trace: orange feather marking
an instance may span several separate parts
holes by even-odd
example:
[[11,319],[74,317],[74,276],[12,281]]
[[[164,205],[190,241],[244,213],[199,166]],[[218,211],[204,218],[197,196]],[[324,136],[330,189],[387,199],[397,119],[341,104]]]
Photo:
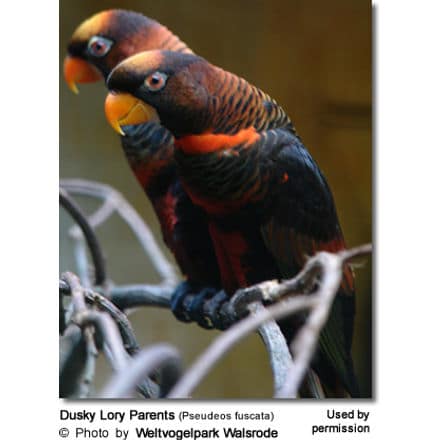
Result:
[[209,153],[224,149],[231,149],[241,144],[249,145],[257,141],[261,137],[253,126],[248,128],[242,129],[233,135],[221,134],[216,134],[209,132],[197,135],[190,135],[184,136],[176,140],[175,145],[185,153],[190,154],[200,154]]

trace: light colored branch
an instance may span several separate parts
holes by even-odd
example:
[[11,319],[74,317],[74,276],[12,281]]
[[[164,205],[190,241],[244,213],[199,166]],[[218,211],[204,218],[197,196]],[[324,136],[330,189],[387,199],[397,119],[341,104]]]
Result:
[[126,364],[126,358],[123,346],[123,341],[114,321],[106,313],[88,309],[88,310],[77,313],[73,318],[73,322],[79,326],[82,327],[93,325],[100,332],[101,336],[109,348],[112,355],[111,363],[114,370],[118,371],[123,369]]
[[66,272],[62,274],[61,279],[66,282],[69,288],[70,293],[72,300],[72,305],[75,313],[81,312],[87,310],[87,308],[82,286],[77,276],[70,272]]
[[[92,329],[90,326],[86,326],[83,330],[82,335],[85,345],[85,352],[81,372],[76,383],[76,387],[75,394],[79,397],[87,397],[90,392],[90,388],[93,381],[95,371],[97,352],[94,340]],[[70,294],[72,298],[71,305],[71,312],[72,316],[76,316],[82,313],[87,313],[88,309],[85,300],[83,288],[78,278],[74,273],[67,272],[62,275],[62,279],[66,282],[69,287]],[[74,346],[72,346],[72,353],[75,353]],[[81,340],[77,340],[78,344],[82,342]]]
[[130,322],[124,313],[118,308],[108,299],[99,293],[89,290],[85,290],[84,293],[87,301],[98,306],[99,308],[108,313],[118,326],[124,345],[125,350],[131,355],[136,354],[140,349]]
[[264,323],[270,320],[277,320],[287,316],[298,311],[310,308],[315,304],[316,299],[312,297],[293,297],[275,305],[259,310],[258,312],[243,319],[219,336],[202,354],[187,371],[182,378],[171,391],[168,397],[173,398],[187,398],[200,382],[220,359],[226,353],[238,342],[254,331]]
[[[72,298],[72,314],[71,321],[83,329],[83,333],[86,344],[86,354],[82,368],[82,375],[78,383],[78,390],[75,394],[81,397],[87,396],[90,384],[93,378],[97,353],[92,332],[93,328],[97,329],[104,342],[104,351],[111,366],[115,372],[124,370],[130,358],[124,349],[123,340],[117,326],[111,316],[117,321],[122,328],[122,333],[131,345],[132,351],[136,351],[137,343],[132,332],[131,326],[123,313],[117,310],[110,302],[97,293],[88,291],[82,286],[77,276],[68,272],[63,274],[62,278],[67,285]],[[149,398],[157,395],[157,386],[148,379],[137,386],[143,396]],[[108,310],[110,314],[90,309],[86,304],[86,297],[90,301],[99,301],[99,305]],[[69,359],[69,353],[65,353],[65,359]],[[75,348],[72,344],[71,348],[72,352]]]
[[173,266],[167,259],[158,245],[151,231],[140,216],[121,194],[108,185],[79,179],[64,179],[59,182],[64,190],[70,193],[97,198],[104,200],[105,205],[92,215],[93,223],[96,227],[101,222],[106,220],[111,213],[110,204],[132,230],[141,246],[162,279],[161,285],[166,286],[176,286],[178,279],[176,272]]
[[[277,393],[285,383],[287,375],[292,363],[292,357],[284,337],[278,325],[275,321],[271,320],[259,326],[258,332],[263,340],[265,346],[268,353],[273,376],[273,381],[274,393]],[[255,315],[255,314],[264,307],[261,303],[252,303],[249,308],[251,314]]]
[[158,344],[141,351],[130,360],[125,369],[118,372],[113,376],[103,390],[100,397],[105,398],[126,398],[131,397],[136,386],[138,384],[154,371],[160,369],[161,373],[161,379],[162,393],[166,394],[173,385],[174,385],[181,373],[181,362],[179,354],[175,348],[167,344]]

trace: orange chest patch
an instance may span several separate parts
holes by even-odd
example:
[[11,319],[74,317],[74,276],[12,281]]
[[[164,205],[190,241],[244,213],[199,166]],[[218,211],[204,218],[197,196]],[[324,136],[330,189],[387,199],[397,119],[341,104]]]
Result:
[[242,130],[233,135],[223,134],[215,134],[210,132],[196,135],[189,135],[176,139],[175,146],[180,149],[185,153],[190,154],[198,154],[209,153],[224,149],[230,149],[242,144],[245,145],[249,145],[256,142],[260,137],[260,136],[253,126]]

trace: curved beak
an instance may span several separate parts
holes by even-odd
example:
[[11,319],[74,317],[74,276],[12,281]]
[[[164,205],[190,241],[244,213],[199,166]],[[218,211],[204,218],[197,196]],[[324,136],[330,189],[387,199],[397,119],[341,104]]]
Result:
[[108,121],[115,131],[122,135],[126,135],[120,126],[127,125],[135,125],[151,121],[159,121],[158,114],[154,108],[129,94],[123,93],[119,93],[109,92],[105,101],[105,114]]
[[84,83],[95,82],[103,78],[101,72],[92,65],[86,61],[79,58],[68,55],[64,61],[64,77],[66,82],[68,86],[75,94],[79,94],[76,84],[79,83]]

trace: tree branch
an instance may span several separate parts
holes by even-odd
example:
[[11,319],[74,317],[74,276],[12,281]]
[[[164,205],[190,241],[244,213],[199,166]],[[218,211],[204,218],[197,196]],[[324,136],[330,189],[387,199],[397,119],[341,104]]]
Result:
[[101,285],[105,282],[106,278],[105,259],[98,240],[92,228],[79,207],[70,197],[64,189],[60,188],[59,193],[59,201],[60,203],[72,217],[81,229],[88,245],[92,258],[95,270],[95,285]]
[[105,398],[126,398],[131,397],[136,385],[153,372],[160,369],[161,383],[161,397],[167,394],[171,387],[174,385],[181,374],[182,369],[180,356],[175,348],[167,344],[158,344],[141,351],[132,358],[124,370],[117,372],[105,387],[102,392],[100,397]]
[[[109,186],[99,183],[77,179],[64,179],[60,181],[62,188],[71,193],[79,195],[97,198],[104,200],[104,204],[92,217],[95,226],[98,226],[102,221],[106,220],[111,213],[115,210],[132,230],[141,246],[162,279],[161,285],[166,286],[176,286],[178,279],[175,269],[166,258],[157,243],[151,231],[139,215],[120,193]],[[113,206],[113,211],[109,207]]]
[[307,309],[313,306],[316,300],[312,297],[293,297],[273,306],[259,310],[258,312],[243,319],[234,325],[218,337],[198,359],[194,363],[172,390],[168,396],[171,398],[187,398],[199,383],[219,360],[226,353],[238,342],[255,330],[265,322],[272,319],[276,320],[283,318],[301,310]]
[[84,290],[86,301],[97,306],[102,310],[108,313],[117,325],[122,338],[125,350],[131,355],[135,354],[140,350],[130,322],[124,313],[119,309],[109,300],[99,293],[89,290]]
[[[285,383],[288,371],[292,363],[292,357],[284,337],[278,325],[275,321],[271,320],[259,326],[258,332],[263,340],[265,346],[268,353],[273,376],[273,385],[275,393],[279,391]],[[261,303],[250,303],[249,308],[251,315],[254,315],[264,308]]]
[[[87,394],[87,384],[90,384],[92,378],[94,373],[95,360],[97,353],[91,331],[92,328],[97,329],[104,343],[104,348],[108,347],[108,350],[104,350],[111,365],[115,371],[123,370],[127,364],[129,356],[124,350],[123,341],[115,323],[109,314],[87,308],[86,299],[94,302],[98,299],[100,302],[100,306],[107,309],[122,327],[122,333],[128,341],[131,349],[136,351],[137,347],[137,343],[132,332],[131,326],[126,318],[122,316],[122,312],[118,311],[110,302],[98,294],[87,291],[82,287],[77,276],[68,272],[62,275],[63,282],[68,285],[68,290],[72,297],[73,313],[71,321],[83,329],[84,339],[86,343],[86,353],[83,364],[82,373],[82,379],[78,384],[80,397]],[[138,389],[144,397],[157,396],[157,386],[148,379],[144,383],[139,385]],[[75,346],[71,344],[71,352],[75,351]],[[65,353],[65,359],[69,359],[69,353]]]

